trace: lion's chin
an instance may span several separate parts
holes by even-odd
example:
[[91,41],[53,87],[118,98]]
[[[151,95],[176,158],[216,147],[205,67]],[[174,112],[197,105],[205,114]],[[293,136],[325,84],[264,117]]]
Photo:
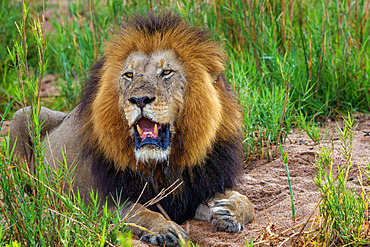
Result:
[[154,164],[166,161],[169,157],[170,147],[165,150],[162,149],[152,145],[146,145],[138,149],[135,150],[135,156],[137,161],[146,164]]

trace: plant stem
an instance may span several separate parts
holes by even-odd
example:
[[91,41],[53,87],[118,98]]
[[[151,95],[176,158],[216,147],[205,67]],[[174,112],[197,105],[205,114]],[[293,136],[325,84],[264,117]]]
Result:
[[291,201],[292,213],[292,217],[294,221],[296,217],[295,213],[294,198],[291,183],[291,178],[289,173],[288,160],[288,155],[285,153],[284,152],[281,143],[279,144],[280,148],[281,154],[283,158],[284,164],[287,174],[288,181],[290,194]]

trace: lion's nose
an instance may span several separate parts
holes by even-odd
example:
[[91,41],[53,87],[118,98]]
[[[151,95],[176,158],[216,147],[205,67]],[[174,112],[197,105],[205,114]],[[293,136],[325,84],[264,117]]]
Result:
[[139,108],[143,109],[146,105],[152,103],[155,99],[155,97],[151,98],[147,97],[149,96],[146,96],[142,97],[133,97],[129,99],[129,102],[133,103],[131,104],[136,104]]

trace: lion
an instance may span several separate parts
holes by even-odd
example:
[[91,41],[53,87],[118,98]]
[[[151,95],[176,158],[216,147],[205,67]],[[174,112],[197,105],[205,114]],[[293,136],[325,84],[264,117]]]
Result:
[[[226,81],[224,73],[225,52],[219,44],[211,39],[209,33],[184,21],[180,16],[171,12],[135,16],[124,22],[110,40],[105,43],[102,57],[93,67],[80,104],[67,115],[42,107],[39,117],[44,126],[41,135],[45,145],[45,164],[55,166],[60,161],[74,167],[73,190],[78,190],[81,196],[88,200],[91,190],[98,191],[99,201],[108,202],[109,209],[114,210],[120,207],[122,217],[141,209],[129,220],[144,227],[149,231],[132,228],[142,241],[156,245],[169,246],[178,244],[179,238],[187,238],[187,233],[178,225],[191,218],[210,221],[216,231],[237,232],[254,219],[254,209],[247,197],[232,189],[243,169],[242,115],[236,96]],[[16,111],[11,127],[10,144],[15,146],[15,154],[19,160],[25,160],[33,171],[32,146],[26,127],[26,116],[30,109]],[[181,182],[179,188],[156,204],[145,209],[141,206],[177,181]],[[117,198],[126,203],[122,207],[116,203]],[[163,216],[160,207],[168,216]]]

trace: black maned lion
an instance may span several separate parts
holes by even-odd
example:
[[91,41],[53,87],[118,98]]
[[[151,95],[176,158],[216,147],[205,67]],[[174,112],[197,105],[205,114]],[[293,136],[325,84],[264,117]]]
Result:
[[[167,220],[159,211],[156,205],[144,209],[131,220],[158,234],[154,235],[133,228],[135,234],[142,235],[141,240],[158,245],[176,245],[179,233],[186,237],[186,232],[177,224],[193,218],[210,221],[216,230],[235,232],[242,230],[243,224],[253,221],[254,211],[249,199],[232,189],[241,170],[244,155],[242,140],[242,115],[235,95],[227,83],[223,74],[225,54],[222,48],[209,38],[208,33],[188,24],[174,13],[150,14],[146,16],[137,16],[124,23],[111,40],[105,44],[104,55],[92,69],[82,102],[68,115],[42,108],[39,121],[44,122],[42,137],[46,143],[45,162],[50,165],[63,161],[62,154],[63,148],[68,166],[77,164],[74,173],[74,186],[85,198],[89,198],[89,189],[97,190],[101,201],[108,199],[110,209],[117,207],[113,202],[119,195],[122,201],[128,200],[121,213],[123,217],[131,210],[136,211],[141,205],[154,197],[162,190],[178,180],[182,183],[178,189],[159,202],[172,221]],[[19,110],[14,116],[10,139],[12,146],[17,138],[15,153],[19,160],[26,160],[33,170],[31,143],[27,130],[24,110]],[[141,194],[138,204],[134,204]]]

